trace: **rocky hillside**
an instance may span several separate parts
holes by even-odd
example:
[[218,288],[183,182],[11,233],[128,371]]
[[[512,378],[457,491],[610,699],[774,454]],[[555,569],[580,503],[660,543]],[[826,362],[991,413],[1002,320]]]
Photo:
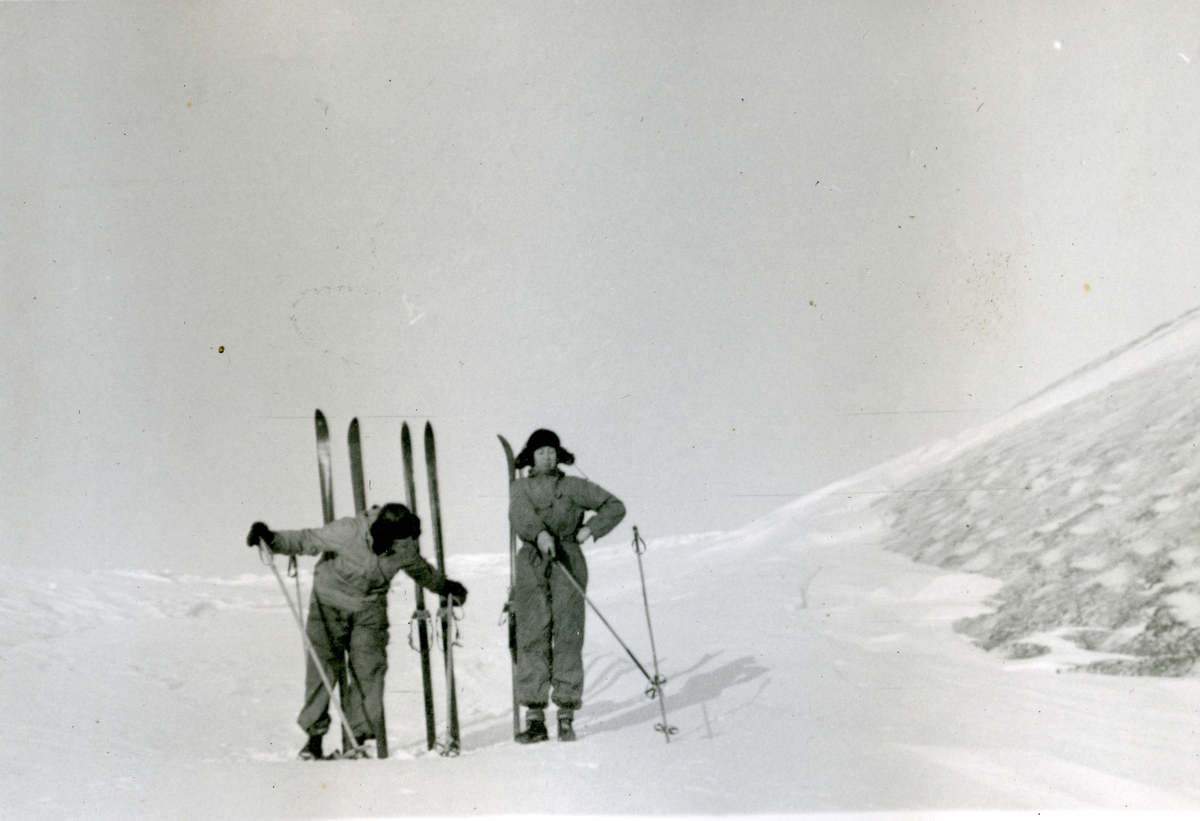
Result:
[[891,526],[886,546],[922,562],[988,575],[1006,582],[994,599],[995,611],[956,624],[987,650],[1015,658],[1037,657],[1064,640],[1095,654],[1076,669],[1119,674],[1183,676],[1195,668],[1200,651],[1200,363],[1195,310],[1034,398],[1038,410],[1014,408],[1012,424],[997,426],[918,473],[877,504]]

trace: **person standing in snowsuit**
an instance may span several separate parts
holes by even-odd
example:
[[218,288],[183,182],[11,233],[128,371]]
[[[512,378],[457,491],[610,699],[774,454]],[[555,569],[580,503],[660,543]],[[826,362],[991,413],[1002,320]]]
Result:
[[[368,739],[375,739],[383,718],[383,700],[389,633],[387,598],[392,579],[401,569],[423,587],[437,594],[450,596],[460,604],[466,601],[467,589],[429,565],[420,555],[417,539],[422,531],[419,518],[400,503],[390,503],[351,517],[338,519],[320,528],[272,531],[262,522],[254,522],[247,538],[247,545],[266,544],[273,554],[321,556],[315,567],[306,633],[331,683],[341,681],[343,710],[360,746]],[[310,654],[306,666],[305,701],[297,722],[310,737],[299,758],[322,759],[322,740],[330,725],[329,695]],[[347,671],[353,684],[347,687]]]
[[[516,469],[530,467],[529,475],[512,483],[509,514],[512,527],[523,543],[516,556],[514,600],[517,631],[516,693],[518,702],[526,707],[527,727],[515,739],[524,744],[548,740],[544,711],[551,697],[557,708],[559,741],[574,741],[573,711],[581,707],[584,676],[582,657],[586,600],[563,573],[569,573],[586,590],[588,572],[581,546],[588,538],[599,539],[611,531],[626,515],[621,500],[586,479],[562,474],[557,465],[574,463],[574,456],[562,447],[557,434],[541,428],[533,433],[516,459]],[[596,512],[585,524],[585,512]]]

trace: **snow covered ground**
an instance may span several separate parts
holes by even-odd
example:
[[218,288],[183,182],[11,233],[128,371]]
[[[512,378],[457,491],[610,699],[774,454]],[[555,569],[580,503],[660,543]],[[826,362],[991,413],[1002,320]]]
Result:
[[[644,559],[670,721],[678,728],[669,745],[653,726],[662,718],[639,673],[598,619],[588,614],[586,705],[577,718],[580,741],[519,747],[512,742],[506,629],[499,621],[508,575],[506,555],[449,555],[450,568],[472,589],[457,660],[464,754],[452,760],[425,753],[417,657],[405,646],[412,586],[394,584],[387,706],[392,758],[382,761],[297,763],[303,661],[299,635],[273,575],[244,546],[246,574],[232,580],[183,576],[164,571],[0,573],[0,687],[5,709],[5,743],[0,754],[0,815],[7,818],[322,818],[502,814],[677,815],[1064,810],[1200,810],[1200,685],[1190,677],[1200,628],[1200,548],[1188,513],[1200,487],[1193,463],[1200,412],[1194,388],[1200,320],[1191,313],[1144,341],[1044,393],[980,430],[934,445],[802,499],[734,533],[652,539]],[[645,663],[651,663],[635,557],[628,543],[637,512],[590,554],[592,599]]]

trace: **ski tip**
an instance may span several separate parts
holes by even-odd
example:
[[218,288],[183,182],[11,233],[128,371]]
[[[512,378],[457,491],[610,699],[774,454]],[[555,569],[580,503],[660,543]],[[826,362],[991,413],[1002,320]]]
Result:
[[327,434],[328,429],[325,417],[320,409],[315,409],[314,420],[318,432],[323,432]]
[[505,453],[511,469],[515,469],[515,455],[512,447],[505,437],[498,434],[498,438]]

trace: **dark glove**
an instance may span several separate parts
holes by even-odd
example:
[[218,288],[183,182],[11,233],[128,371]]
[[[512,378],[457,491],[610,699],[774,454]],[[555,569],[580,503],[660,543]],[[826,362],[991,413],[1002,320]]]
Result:
[[275,534],[264,522],[255,522],[252,526],[247,537],[247,545],[252,547],[256,546],[261,542],[265,542],[268,546],[272,546],[275,539]]
[[450,579],[446,579],[439,590],[437,591],[438,595],[451,597],[451,604],[461,605],[465,603],[467,596],[467,589],[460,582]]

